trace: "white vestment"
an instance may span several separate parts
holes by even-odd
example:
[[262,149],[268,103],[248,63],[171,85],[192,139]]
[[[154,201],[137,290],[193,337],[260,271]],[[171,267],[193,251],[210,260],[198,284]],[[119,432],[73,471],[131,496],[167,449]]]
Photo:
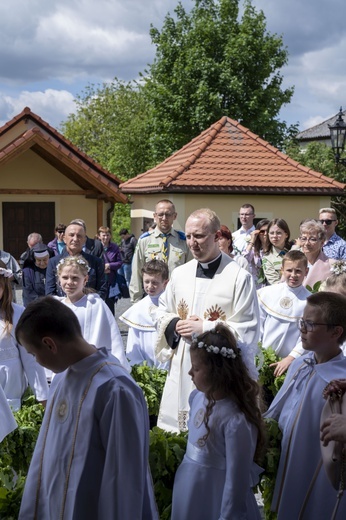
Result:
[[171,320],[177,317],[184,319],[191,315],[198,315],[203,321],[203,332],[212,329],[219,322],[226,324],[236,333],[241,342],[245,343],[244,349],[251,351],[252,359],[257,351],[257,345],[259,334],[259,327],[258,304],[252,276],[227,255],[222,253],[221,263],[212,279],[196,278],[197,261],[193,260],[182,266],[176,268],[173,272],[165,291],[161,296],[156,314],[158,337],[156,348],[156,355],[162,362],[171,359],[171,363],[162,398],[158,421],[158,426],[166,430],[176,432],[186,430],[189,406],[188,401],[189,396],[194,387],[188,372],[191,366],[189,351],[190,342],[181,338],[177,348],[173,350],[168,346],[165,336],[165,331]]
[[21,520],[35,519],[40,520],[94,520],[98,519],[127,520],[158,520],[148,465],[149,441],[148,412],[142,391],[115,358],[102,348],[71,366],[64,372],[54,377],[44,418],[28,473],[19,516]]
[[9,406],[5,395],[0,384],[0,442],[10,433],[17,428],[17,424],[15,420],[12,412]]
[[113,314],[105,303],[97,293],[90,293],[85,295],[78,301],[74,303],[67,302],[66,297],[55,297],[66,305],[76,314],[82,329],[82,334],[85,340],[98,348],[105,347],[113,354],[128,371],[130,371],[130,367],[125,355],[125,351],[119,329]]
[[7,399],[8,403],[14,411],[18,411],[21,406],[21,399],[29,383],[38,401],[46,401],[48,394],[48,387],[43,367],[36,362],[35,357],[27,353],[24,347],[18,344],[15,338],[15,328],[20,317],[25,308],[22,306],[13,303],[13,324],[10,333],[5,333],[5,322],[2,317],[0,320],[0,383]]
[[155,355],[155,346],[157,335],[153,320],[149,311],[154,304],[149,295],[134,304],[122,314],[119,318],[124,323],[129,326],[126,351],[127,358],[129,359],[130,365],[142,364],[145,360],[150,367],[154,366],[158,368],[167,370],[169,366],[169,362],[160,362]]
[[284,282],[261,288],[257,292],[259,302],[260,322],[260,340],[262,343],[262,347],[266,349],[270,347],[275,351],[278,356],[282,358],[288,355],[300,340],[300,332],[297,326],[297,320],[303,316],[303,312],[306,305],[306,298],[312,294],[302,285],[296,288],[291,288]]
[[[332,379],[344,379],[346,375],[346,359],[342,353],[326,363],[316,364],[313,351],[293,361],[289,368],[284,384],[276,396],[265,416],[278,420],[283,436],[281,443],[281,456],[275,486],[272,510],[278,512],[278,520],[290,520],[300,518],[299,514],[311,485],[311,490],[302,520],[330,519],[336,500],[337,492],[331,485],[323,466],[318,467],[321,460],[320,435],[320,418],[322,409],[325,403],[322,394],[325,387]],[[346,502],[343,496],[336,519],[341,520],[346,518]]]

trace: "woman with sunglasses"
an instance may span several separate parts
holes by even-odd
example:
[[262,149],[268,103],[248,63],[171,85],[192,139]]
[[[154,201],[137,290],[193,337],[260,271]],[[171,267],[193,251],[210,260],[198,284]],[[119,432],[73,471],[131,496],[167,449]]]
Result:
[[284,219],[280,218],[275,218],[269,222],[266,243],[263,249],[264,253],[262,261],[264,275],[268,284],[270,285],[279,282],[281,278],[282,257],[291,249],[290,236],[290,231],[288,225]]
[[249,270],[253,277],[255,283],[256,289],[258,289],[266,285],[266,281],[263,273],[262,264],[263,250],[266,245],[267,235],[267,231],[269,223],[269,219],[261,219],[256,225],[255,230],[250,235],[250,239],[243,253],[243,255],[249,264]]

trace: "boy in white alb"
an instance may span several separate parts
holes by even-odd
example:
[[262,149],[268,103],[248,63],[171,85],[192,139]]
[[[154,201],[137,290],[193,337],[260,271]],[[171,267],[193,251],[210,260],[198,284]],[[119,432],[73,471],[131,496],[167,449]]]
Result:
[[66,519],[158,520],[158,517],[148,463],[149,449],[149,428],[148,411],[142,391],[116,358],[109,353],[106,346],[98,349],[84,340],[78,319],[71,309],[54,298],[47,297],[30,303],[21,316],[16,327],[16,339],[39,363],[56,373],[51,385],[46,411],[26,480],[19,516],[20,520],[35,519],[50,520],[59,518]]
[[279,357],[284,358],[289,355],[292,355],[292,350],[300,340],[300,334],[297,324],[297,320],[302,317],[306,302],[307,297],[311,294],[302,284],[303,280],[307,273],[307,259],[302,251],[294,250],[288,252],[284,257],[282,263],[282,272],[283,282],[262,288],[257,291],[260,314],[260,340],[264,349],[271,347]]
[[145,360],[150,367],[154,366],[161,369],[168,369],[170,362],[162,362],[158,361],[155,355],[154,347],[156,343],[157,333],[150,312],[151,306],[158,306],[158,301],[168,282],[169,274],[167,263],[154,259],[146,263],[142,269],[142,277],[143,285],[146,296],[131,307],[118,318],[129,326],[126,351],[126,355],[129,360],[131,366],[138,364],[142,364]]

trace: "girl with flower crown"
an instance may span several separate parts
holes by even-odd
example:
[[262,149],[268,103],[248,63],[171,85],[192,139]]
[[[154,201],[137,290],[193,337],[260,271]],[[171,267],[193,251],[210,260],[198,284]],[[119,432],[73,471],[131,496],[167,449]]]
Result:
[[98,348],[105,347],[113,354],[128,371],[130,371],[129,363],[126,358],[123,344],[119,329],[113,315],[106,304],[97,293],[93,292],[91,288],[86,288],[88,277],[89,265],[85,258],[79,254],[75,256],[68,256],[61,259],[57,266],[58,281],[65,296],[61,297],[56,296],[60,301],[71,308],[76,315],[80,323],[84,339],[89,343],[94,345]]
[[25,348],[18,344],[15,338],[14,331],[20,316],[24,310],[23,306],[13,303],[12,299],[13,295],[11,284],[12,275],[12,271],[6,268],[6,264],[0,261],[0,384],[6,396],[8,403],[14,411],[18,411],[21,406],[21,399],[28,385],[28,384],[35,393],[37,400],[45,404],[48,392],[48,387],[45,375],[44,369],[36,362],[34,357],[26,352]]
[[258,483],[258,477],[262,470],[258,465],[264,446],[264,427],[260,406],[261,399],[259,386],[251,377],[235,338],[229,328],[219,323],[215,328],[194,338],[190,347],[191,363],[190,375],[197,389],[190,394],[189,433],[186,454],[176,474],[173,491],[172,512],[171,520],[197,520],[204,518],[209,520],[244,519],[255,520],[261,517],[252,489]]

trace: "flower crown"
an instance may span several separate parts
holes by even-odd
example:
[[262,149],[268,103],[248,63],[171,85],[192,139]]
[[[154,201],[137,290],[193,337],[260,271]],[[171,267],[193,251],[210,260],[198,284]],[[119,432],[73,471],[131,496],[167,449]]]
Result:
[[237,356],[236,352],[231,348],[223,347],[219,347],[205,343],[202,341],[197,341],[197,335],[193,335],[193,339],[192,343],[196,345],[199,348],[205,348],[207,352],[218,354],[226,358],[230,358],[235,359]]
[[[75,262],[78,264],[83,266],[87,268],[88,272],[90,271],[90,267],[88,263],[82,258],[78,258]],[[58,268],[60,266],[62,266],[65,264],[65,260],[70,260],[68,259],[72,257],[67,257],[66,259],[64,258],[61,259],[58,264]]]
[[340,260],[335,262],[331,265],[330,270],[334,275],[340,275],[344,273],[346,273],[346,262],[342,260]]

